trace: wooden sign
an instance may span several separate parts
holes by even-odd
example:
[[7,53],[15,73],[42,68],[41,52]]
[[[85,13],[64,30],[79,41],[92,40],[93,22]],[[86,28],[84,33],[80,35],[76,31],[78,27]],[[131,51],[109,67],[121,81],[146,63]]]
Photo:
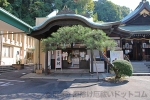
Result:
[[61,50],[56,50],[55,53],[55,69],[58,68],[62,68],[62,55]]

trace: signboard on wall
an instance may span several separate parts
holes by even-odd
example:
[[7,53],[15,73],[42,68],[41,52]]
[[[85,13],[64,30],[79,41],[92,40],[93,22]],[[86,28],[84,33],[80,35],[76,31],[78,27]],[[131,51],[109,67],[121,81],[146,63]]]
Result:
[[55,53],[55,69],[58,68],[62,68],[62,59],[61,50],[56,50]]
[[110,51],[110,60],[111,64],[114,60],[120,59],[124,59],[123,56],[123,51]]
[[48,66],[50,70],[51,68],[51,51],[48,51]]

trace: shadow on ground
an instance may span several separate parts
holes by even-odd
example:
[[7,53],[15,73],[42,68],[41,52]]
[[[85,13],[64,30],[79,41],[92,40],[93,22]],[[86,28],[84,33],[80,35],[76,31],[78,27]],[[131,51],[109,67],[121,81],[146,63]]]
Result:
[[99,81],[99,86],[109,87],[116,86],[124,85],[128,83],[130,81],[126,80],[125,80],[117,82],[111,82],[104,80],[100,82]]

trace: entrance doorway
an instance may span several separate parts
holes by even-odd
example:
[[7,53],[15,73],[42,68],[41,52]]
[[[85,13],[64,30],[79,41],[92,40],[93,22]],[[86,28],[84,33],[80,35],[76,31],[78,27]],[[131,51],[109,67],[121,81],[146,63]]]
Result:
[[90,61],[86,61],[86,57],[87,51],[86,49],[65,49],[67,50],[63,50],[62,53],[63,58],[62,61],[62,68],[69,69],[67,68],[71,69],[69,68],[82,69],[88,69],[89,68],[88,65],[89,67],[88,62]]

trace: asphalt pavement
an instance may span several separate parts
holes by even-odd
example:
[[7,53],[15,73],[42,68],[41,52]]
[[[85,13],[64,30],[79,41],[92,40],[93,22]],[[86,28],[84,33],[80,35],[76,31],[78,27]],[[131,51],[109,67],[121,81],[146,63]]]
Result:
[[[110,82],[103,80],[104,77],[108,77],[105,75],[111,75],[109,74],[99,73],[100,79],[101,80],[97,80],[97,78],[96,74],[91,75],[90,73],[79,74],[77,78],[77,74],[70,74],[72,73],[66,74],[62,74],[52,73],[48,75],[42,74],[38,74],[32,73],[34,68],[30,67],[26,67],[25,69],[21,70],[15,70],[11,72],[6,73],[2,73],[0,76],[0,100],[77,100],[75,99],[82,100],[133,100],[150,100],[150,89],[149,85],[150,81],[150,76],[134,76],[126,78],[124,81],[118,83]],[[50,78],[55,77],[55,80]]]

